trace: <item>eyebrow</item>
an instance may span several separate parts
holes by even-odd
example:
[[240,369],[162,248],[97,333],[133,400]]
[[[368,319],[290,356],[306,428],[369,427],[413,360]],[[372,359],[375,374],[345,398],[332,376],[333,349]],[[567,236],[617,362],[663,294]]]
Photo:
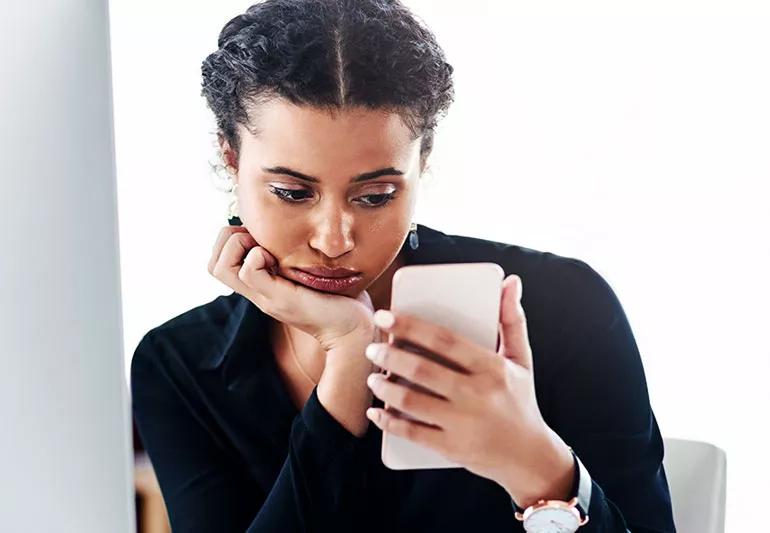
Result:
[[[277,166],[275,167],[262,167],[262,170],[269,173],[287,175],[295,177],[302,180],[314,183],[318,183],[321,181],[318,178],[307,175],[283,166]],[[351,179],[349,183],[356,183],[373,179],[387,175],[403,175],[404,172],[392,167],[385,168],[361,174]]]

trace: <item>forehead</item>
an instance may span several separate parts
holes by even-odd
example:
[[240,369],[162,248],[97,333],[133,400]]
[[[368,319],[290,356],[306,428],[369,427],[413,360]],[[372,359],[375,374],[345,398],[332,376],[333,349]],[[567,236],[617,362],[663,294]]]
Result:
[[345,171],[354,172],[370,170],[372,166],[398,163],[403,167],[408,167],[414,153],[419,147],[419,139],[412,139],[411,132],[398,114],[390,111],[357,107],[331,111],[309,106],[298,106],[282,99],[275,99],[252,108],[250,116],[257,131],[255,136],[239,125],[241,136],[241,160],[246,163],[250,160],[258,160],[260,164],[298,166],[310,173],[315,172],[322,175],[326,172],[337,174]]

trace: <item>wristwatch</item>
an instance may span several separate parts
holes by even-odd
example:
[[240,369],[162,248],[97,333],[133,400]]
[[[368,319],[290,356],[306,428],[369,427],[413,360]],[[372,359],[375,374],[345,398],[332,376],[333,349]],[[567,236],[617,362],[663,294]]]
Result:
[[527,533],[573,533],[581,526],[585,525],[588,521],[587,511],[590,503],[592,483],[590,476],[584,466],[570,446],[574,461],[575,471],[570,501],[554,500],[540,500],[524,510],[512,500],[516,519],[523,522],[523,527]]

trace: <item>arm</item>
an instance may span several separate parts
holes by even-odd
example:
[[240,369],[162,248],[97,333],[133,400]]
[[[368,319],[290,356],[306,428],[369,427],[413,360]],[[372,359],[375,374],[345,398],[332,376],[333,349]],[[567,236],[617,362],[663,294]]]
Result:
[[366,478],[363,456],[365,438],[357,437],[345,429],[319,402],[316,388],[292,423],[287,456],[269,493],[265,494],[250,474],[246,465],[219,430],[200,409],[193,409],[184,391],[192,389],[184,369],[157,346],[149,333],[137,347],[131,365],[131,381],[133,409],[140,435],[155,469],[174,531],[220,532],[315,531],[330,529],[345,530],[356,522]]
[[578,530],[582,533],[623,533],[628,530],[634,533],[675,532],[669,490],[663,465],[663,440],[650,404],[642,362],[629,322],[614,292],[604,279],[585,263],[578,262],[579,268],[574,282],[578,292],[574,296],[573,317],[561,344],[560,353],[564,358],[554,375],[549,377],[548,395],[544,404],[544,415],[550,427],[571,447],[585,467],[590,483],[589,522]]

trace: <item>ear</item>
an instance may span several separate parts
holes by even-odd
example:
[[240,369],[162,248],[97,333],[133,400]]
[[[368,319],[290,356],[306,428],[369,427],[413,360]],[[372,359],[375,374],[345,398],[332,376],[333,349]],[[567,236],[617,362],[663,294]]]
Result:
[[228,140],[220,133],[218,136],[218,140],[222,156],[222,161],[229,173],[236,174],[238,170],[238,157]]
[[426,157],[426,161],[421,162],[421,168],[419,176],[421,178],[427,173],[429,173],[432,169],[429,162],[427,160],[427,155]]
[[425,152],[421,152],[419,156],[420,163],[419,178],[429,169],[429,162],[430,150]]
[[426,171],[430,170],[429,158],[431,154],[433,146],[432,136],[426,140],[425,135],[432,135],[429,133],[423,135],[420,144],[420,152],[419,156],[420,164],[420,178]]

